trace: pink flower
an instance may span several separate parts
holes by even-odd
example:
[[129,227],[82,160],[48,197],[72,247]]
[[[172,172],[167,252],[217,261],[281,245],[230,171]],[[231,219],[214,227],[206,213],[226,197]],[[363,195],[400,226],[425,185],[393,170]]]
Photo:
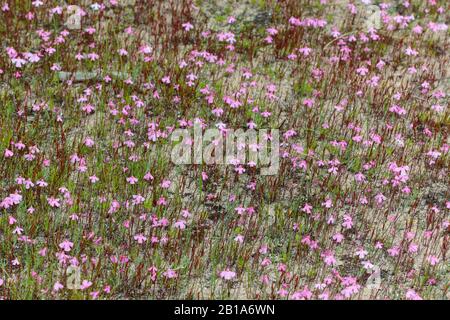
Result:
[[355,255],[359,257],[359,259],[364,259],[368,253],[367,251],[363,249],[360,249],[356,251],[355,254]]
[[434,266],[439,263],[440,259],[437,257],[433,255],[430,255],[427,257],[427,261],[433,266]]
[[144,180],[149,181],[154,179],[154,177],[152,176],[150,172],[147,172],[144,176]]
[[56,282],[53,287],[53,289],[56,293],[57,292],[64,288],[64,287],[61,283],[57,282]]
[[163,180],[161,183],[161,187],[164,189],[168,189],[170,187],[171,183],[171,181],[169,180]]
[[305,287],[302,291],[298,291],[294,293],[291,297],[292,300],[307,300],[311,299],[313,294],[312,293],[308,288],[306,285]]
[[161,81],[166,84],[170,84],[171,80],[170,82],[170,77],[168,76],[164,76]]
[[271,35],[272,36],[276,35],[277,33],[278,35],[278,30],[275,28],[271,27],[267,29],[266,28],[267,33]]
[[222,271],[220,272],[220,276],[222,279],[229,280],[233,279],[236,275],[236,273],[227,269],[227,270]]
[[81,285],[80,288],[82,290],[84,290],[92,286],[92,282],[87,280],[83,280]]
[[241,245],[244,241],[244,236],[242,235],[237,235],[234,239],[235,241],[241,243]]
[[59,244],[59,247],[65,251],[66,252],[70,252],[73,247],[73,243],[67,240],[66,240]]
[[128,52],[124,49],[122,48],[118,50],[119,55],[122,56],[127,56],[128,54]]
[[337,262],[337,261],[334,256],[332,252],[331,251],[327,251],[322,254],[322,256],[324,261],[326,265],[331,266],[335,265]]
[[140,234],[138,234],[134,236],[134,239],[140,244],[144,243],[147,239],[144,235]]
[[387,250],[390,256],[394,257],[399,255],[400,251],[400,248],[397,246],[393,246],[393,247]]
[[84,140],[84,144],[88,147],[90,147],[94,146],[95,143],[93,139],[89,137],[88,137]]
[[277,294],[281,297],[286,297],[288,294],[289,292],[285,289],[283,288],[279,290],[278,289]]
[[136,184],[138,181],[138,179],[133,176],[126,178],[127,182],[132,185]]
[[332,203],[331,199],[326,199],[326,201],[322,203],[322,206],[326,208],[330,208],[333,207],[333,203]]
[[416,253],[418,251],[418,247],[419,247],[417,244],[413,243],[411,243],[408,248],[408,252],[411,253]]
[[5,149],[4,156],[5,158],[9,158],[13,156],[14,154],[11,150],[7,149]]
[[175,221],[174,226],[176,228],[182,230],[186,228],[186,221],[184,220],[180,220],[176,222]]
[[302,209],[302,211],[306,213],[311,214],[312,211],[311,211],[313,207],[310,204],[306,203]]
[[60,207],[60,200],[56,198],[52,197],[48,197],[47,200],[48,204],[52,207]]
[[412,289],[408,289],[406,293],[406,299],[411,300],[422,300],[422,298]]
[[189,22],[185,22],[187,23],[183,23],[182,26],[186,32],[187,31],[188,31],[194,28],[194,26]]
[[179,277],[178,276],[177,272],[169,268],[168,270],[167,268],[167,271],[163,273],[163,276],[169,279],[175,278]]

